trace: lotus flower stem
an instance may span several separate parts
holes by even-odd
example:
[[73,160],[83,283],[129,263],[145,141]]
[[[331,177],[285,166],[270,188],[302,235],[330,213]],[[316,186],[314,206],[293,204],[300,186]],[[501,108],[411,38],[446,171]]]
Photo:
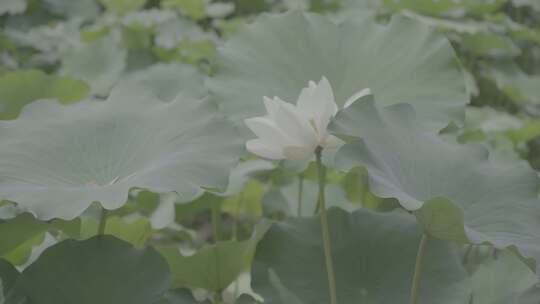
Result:
[[98,228],[97,235],[104,235],[105,233],[106,225],[108,214],[108,210],[102,207],[101,210],[101,212],[99,220],[99,224]]
[[330,304],[337,304],[337,297],[336,286],[331,249],[331,244],[328,221],[327,217],[325,199],[326,170],[321,160],[322,148],[318,147],[315,152],[316,154],[318,172],[319,186],[319,199],[320,209],[319,213],[321,222],[322,230],[322,234],[326,267],[327,274],[329,286],[330,298]]
[[303,190],[304,179],[304,175],[302,174],[299,175],[298,188],[298,196],[297,201],[298,205],[297,216],[301,218],[302,210]]
[[428,236],[425,232],[422,236],[418,249],[416,260],[411,291],[411,295],[410,302],[412,304],[418,304],[420,291],[420,286],[423,258],[424,258],[428,240]]

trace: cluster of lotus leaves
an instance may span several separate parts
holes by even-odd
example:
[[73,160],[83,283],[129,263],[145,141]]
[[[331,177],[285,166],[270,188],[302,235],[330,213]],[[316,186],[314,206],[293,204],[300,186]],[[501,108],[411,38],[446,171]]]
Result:
[[[327,77],[334,90],[336,101],[341,108],[348,97],[363,88],[370,88],[373,94],[362,98],[338,113],[331,125],[331,132],[342,137],[346,143],[335,155],[335,169],[346,171],[359,166],[367,168],[371,191],[379,197],[394,198],[417,218],[404,212],[381,215],[362,210],[353,213],[331,212],[331,220],[344,235],[336,235],[336,253],[344,263],[337,262],[339,293],[351,294],[353,286],[341,283],[355,280],[343,273],[363,254],[367,260],[381,260],[372,264],[371,274],[386,273],[374,265],[386,265],[384,258],[365,251],[364,243],[377,244],[382,251],[393,252],[405,247],[409,264],[398,263],[400,282],[373,283],[365,280],[365,294],[355,295],[374,301],[384,299],[384,286],[401,291],[399,296],[386,301],[402,301],[406,296],[416,244],[422,232],[417,223],[439,240],[429,245],[434,248],[426,266],[427,272],[447,274],[430,283],[433,290],[442,290],[452,304],[466,298],[471,291],[463,283],[465,272],[453,266],[460,264],[454,251],[447,250],[447,241],[481,244],[488,243],[500,248],[515,248],[530,262],[540,259],[540,203],[538,199],[538,178],[533,170],[519,166],[505,166],[492,161],[484,148],[458,144],[441,138],[437,133],[451,122],[461,125],[468,97],[463,74],[452,48],[445,37],[416,21],[399,16],[382,25],[366,14],[338,22],[319,15],[291,12],[279,15],[265,15],[240,30],[220,48],[216,62],[216,74],[205,81],[211,98],[199,99],[207,91],[195,82],[204,82],[195,70],[189,70],[183,78],[192,91],[183,95],[171,87],[183,85],[170,79],[182,66],[156,66],[138,74],[114,88],[106,100],[88,99],[67,105],[51,100],[39,100],[26,105],[17,119],[0,121],[0,199],[15,202],[41,219],[78,217],[92,202],[99,202],[107,209],[119,208],[125,203],[130,189],[139,188],[161,193],[176,192],[180,201],[191,201],[207,189],[226,190],[231,170],[244,153],[244,138],[230,120],[240,124],[243,118],[264,115],[263,96],[278,96],[287,102],[295,102],[301,89],[310,81]],[[279,255],[288,250],[287,260],[299,262],[293,266],[302,265],[305,252],[321,252],[315,232],[320,230],[311,219],[299,219],[289,223],[275,225],[264,239],[256,258],[254,277],[270,283],[260,291],[278,303],[327,303],[326,299],[288,271],[293,268]],[[103,95],[109,88],[91,71],[84,75],[94,94]],[[79,59],[75,54],[65,60],[62,67],[65,74],[78,74]],[[232,182],[228,193],[235,193],[245,181]],[[318,290],[324,290],[324,279],[313,274]],[[169,81],[171,88],[148,76],[146,72]],[[320,256],[309,256],[315,261],[323,260]],[[263,168],[273,167],[264,162]]]

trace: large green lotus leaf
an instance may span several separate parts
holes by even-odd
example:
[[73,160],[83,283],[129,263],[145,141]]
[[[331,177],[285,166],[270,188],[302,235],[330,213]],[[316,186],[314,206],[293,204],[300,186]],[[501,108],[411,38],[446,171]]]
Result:
[[180,93],[185,96],[199,98],[204,97],[207,93],[203,85],[203,75],[194,67],[189,65],[177,63],[169,64],[157,64],[150,67],[134,73],[128,76],[128,81],[134,81],[155,94],[156,96],[165,101],[171,101]]
[[253,257],[257,243],[267,230],[269,226],[266,222],[257,226],[255,232],[251,238],[243,241],[229,241],[221,242],[203,247],[192,255],[183,255],[177,246],[165,246],[157,248],[167,261],[173,274],[173,287],[203,288],[210,291],[217,292],[221,292],[227,287],[242,273],[248,269]]
[[157,302],[170,287],[171,275],[165,260],[152,248],[139,249],[135,248],[130,244],[110,236],[98,236],[85,241],[66,240],[47,249],[36,262],[27,268],[22,274],[18,283],[21,289],[33,304],[49,304],[68,303],[91,304],[99,303],[108,304],[128,303],[135,304],[145,304]]
[[165,103],[140,88],[128,85],[116,88],[106,101],[87,100],[70,106],[63,106],[54,101],[47,100],[35,102],[25,108],[18,120],[0,122],[0,139],[3,143],[0,149],[0,198],[16,202],[42,219],[59,218],[69,219],[77,216],[93,202],[98,201],[107,209],[119,208],[126,202],[129,189],[137,187],[157,192],[177,192],[180,201],[191,201],[203,192],[201,187],[223,190],[226,186],[230,169],[235,165],[242,150],[242,143],[234,127],[215,111],[215,106],[209,102],[180,97],[171,102]]
[[236,119],[264,114],[262,96],[278,96],[286,101],[295,103],[301,90],[311,80],[318,81],[323,76],[327,77],[333,88],[337,103],[342,107],[350,96],[362,89],[369,88],[378,97],[377,102],[386,105],[404,102],[412,104],[426,123],[435,128],[445,127],[449,121],[462,121],[464,114],[464,106],[467,101],[464,77],[459,68],[453,49],[443,35],[435,32],[419,22],[402,17],[394,17],[388,25],[377,24],[373,19],[362,14],[337,24],[322,16],[297,12],[292,12],[280,15],[264,15],[252,24],[241,29],[220,49],[217,61],[217,75],[208,81],[209,88],[228,115]]
[[526,256],[540,259],[540,202],[537,197],[538,179],[535,172],[525,166],[503,165],[490,161],[487,150],[481,146],[465,145],[444,141],[435,134],[419,130],[414,112],[409,105],[397,105],[381,109],[376,108],[372,101],[356,103],[339,113],[331,128],[337,134],[347,134],[361,139],[345,145],[338,153],[336,163],[343,171],[358,166],[365,166],[369,173],[370,188],[377,196],[396,198],[405,208],[416,211],[418,218],[430,233],[440,238],[466,242],[481,243],[488,242],[500,248],[517,245]]
[[47,98],[56,99],[63,103],[72,103],[80,100],[86,97],[89,91],[88,86],[83,82],[66,77],[49,75],[37,70],[18,70],[20,71],[9,72],[0,76],[0,119],[13,119],[17,117],[24,106],[34,100]]
[[488,78],[492,79],[500,90],[502,91],[515,102],[528,102],[538,104],[540,104],[540,76],[536,75],[528,75],[521,70],[516,64],[500,64],[499,65],[491,66],[485,69],[485,72]]
[[476,0],[396,0],[382,0],[383,4],[383,7],[392,11],[406,10],[410,10],[429,15],[438,15],[461,16],[468,14],[486,14],[495,11],[507,2],[507,0],[480,1]]
[[90,84],[93,94],[101,96],[107,96],[110,90],[118,80],[124,70],[126,65],[127,51],[119,46],[115,39],[108,36],[91,43],[78,46],[69,51],[62,59],[62,63],[60,73],[66,75],[82,80]]
[[[364,303],[391,304],[408,302],[418,245],[423,231],[413,217],[403,212],[377,213],[363,209],[350,214],[344,211],[334,208],[328,212],[338,299],[339,303]],[[252,282],[255,291],[263,296],[265,303],[302,304],[329,304],[328,285],[325,270],[319,217],[289,219],[281,223],[275,223],[258,245],[254,263]],[[452,243],[429,238],[424,261],[421,284],[420,303],[460,304],[467,303],[470,295],[470,284],[465,270]]]
[[[477,266],[471,277],[473,291],[472,304],[507,304],[516,302],[509,300],[517,296],[522,294],[535,285],[539,283],[538,278],[514,253],[508,250],[504,250],[493,255]],[[490,247],[489,253],[493,252]]]

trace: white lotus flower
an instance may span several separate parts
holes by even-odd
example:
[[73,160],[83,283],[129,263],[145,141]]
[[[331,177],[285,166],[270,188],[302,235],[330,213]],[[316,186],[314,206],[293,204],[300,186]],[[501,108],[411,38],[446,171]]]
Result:
[[[311,80],[308,86],[302,90],[295,106],[282,100],[278,96],[271,99],[265,96],[264,102],[268,115],[246,119],[245,123],[258,138],[247,142],[246,147],[249,151],[263,158],[278,160],[280,159],[299,160],[307,159],[313,155],[317,147],[328,148],[337,147],[340,142],[338,138],[328,133],[327,128],[332,117],[337,113],[338,109],[330,82],[324,76],[317,84]],[[352,96],[345,102],[345,108],[360,98],[371,93],[369,89],[363,89]]]

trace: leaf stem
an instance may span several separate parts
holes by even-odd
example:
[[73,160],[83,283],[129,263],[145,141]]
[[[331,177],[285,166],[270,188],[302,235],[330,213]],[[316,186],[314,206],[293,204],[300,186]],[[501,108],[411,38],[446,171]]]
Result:
[[462,263],[465,267],[466,266],[469,264],[469,258],[473,249],[474,244],[468,244],[463,257]]
[[412,285],[411,289],[411,293],[410,304],[418,304],[420,289],[421,274],[422,270],[423,258],[424,258],[428,240],[428,235],[425,233],[423,233],[418,249],[415,266]]
[[101,210],[101,212],[99,220],[99,224],[98,228],[97,235],[103,235],[105,234],[107,218],[108,216],[108,210],[102,207]]
[[304,175],[302,174],[299,175],[298,188],[298,196],[297,201],[298,205],[297,214],[298,217],[301,217],[302,211],[303,192],[304,179]]
[[232,240],[235,241],[238,239],[238,234],[239,216],[244,204],[244,192],[241,192],[239,195],[237,204],[236,209],[236,213],[232,215]]
[[211,218],[213,234],[215,243],[219,242],[221,239],[220,227],[221,225],[221,214],[220,205],[216,203],[216,205],[212,207],[211,212]]
[[320,208],[319,212],[321,224],[325,259],[327,275],[328,279],[330,296],[330,304],[337,304],[337,297],[335,277],[333,266],[333,262],[331,252],[331,243],[326,209],[325,198],[326,169],[322,164],[321,157],[322,152],[322,148],[318,147],[315,152],[316,154],[318,174],[319,188],[319,200]]

